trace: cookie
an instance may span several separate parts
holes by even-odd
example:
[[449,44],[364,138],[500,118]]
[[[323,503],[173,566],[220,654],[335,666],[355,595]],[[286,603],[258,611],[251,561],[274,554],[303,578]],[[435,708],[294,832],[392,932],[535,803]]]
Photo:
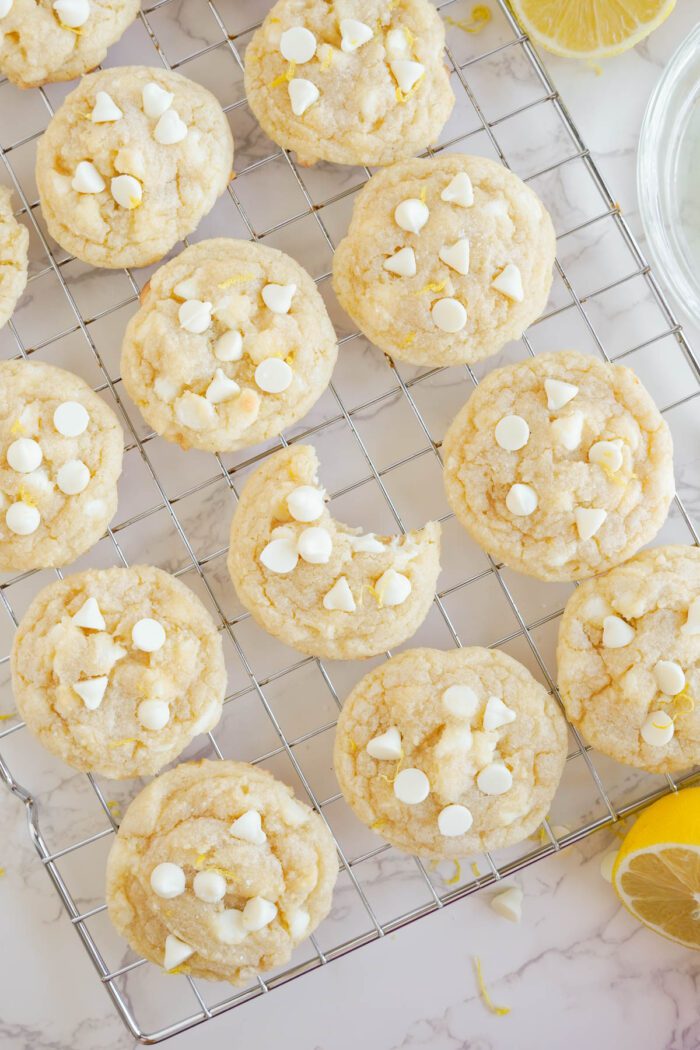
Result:
[[127,327],[122,350],[122,377],[129,394],[153,429],[170,441],[208,451],[230,451],[261,442],[303,417],[327,387],[338,353],[335,332],[313,279],[291,258],[278,250],[246,241],[220,238],[196,243],[157,271],[143,292],[140,308]]
[[384,165],[420,152],[436,141],[455,104],[444,57],[445,34],[441,20],[429,0],[353,0],[278,0],[254,35],[245,52],[245,85],[249,104],[266,134],[284,148],[296,151],[300,164],[309,166],[319,159],[349,165]]
[[46,83],[71,80],[96,67],[103,61],[109,47],[118,40],[140,11],[138,0],[53,0],[45,5],[29,0],[4,0],[0,5],[0,72],[21,88],[37,87]]
[[22,360],[0,362],[0,571],[24,570],[68,565],[101,538],[117,507],[117,482],[122,469],[123,433],[115,414],[80,377],[51,365]]
[[572,351],[542,354],[488,374],[450,425],[442,446],[447,497],[459,521],[481,547],[509,567],[544,580],[576,580],[599,573],[627,559],[653,538],[664,522],[674,491],[671,433],[649,394],[631,369]]
[[427,857],[452,858],[511,845],[529,836],[546,816],[561,777],[567,753],[567,725],[555,701],[521,664],[499,650],[476,647],[444,651],[429,649],[406,650],[366,674],[346,699],[338,722],[334,754],[335,770],[343,796],[359,818],[397,848]]
[[556,242],[551,219],[536,194],[502,164],[480,157],[448,153],[430,158],[403,161],[374,175],[356,197],[348,233],[338,246],[333,263],[333,285],[340,303],[368,338],[392,357],[419,365],[452,365],[479,360],[497,352],[505,343],[518,337],[544,310],[551,284]]
[[12,194],[8,188],[0,185],[0,329],[12,315],[13,310],[27,283],[28,252],[29,236],[27,228],[15,220],[11,204]]
[[201,601],[181,582],[154,566],[90,570],[58,580],[41,590],[24,614],[14,639],[11,660],[13,689],[18,711],[43,746],[75,768],[119,780],[154,773],[180,754],[194,736],[209,731],[220,718],[226,683],[222,646],[217,628]]
[[233,145],[228,122],[216,98],[202,86],[165,69],[132,66],[107,69],[84,77],[53,116],[37,147],[36,176],[42,210],[49,232],[63,248],[91,265],[113,268],[144,266],[158,261],[182,238],[193,231],[226,188],[232,173]]
[[676,545],[646,550],[617,568],[578,587],[568,601],[560,624],[557,654],[559,689],[569,718],[591,746],[618,761],[657,773],[666,773],[700,764],[700,548]]
[[184,763],[160,776],[139,793],[126,811],[107,861],[106,898],[111,921],[136,952],[168,971],[241,985],[289,959],[294,948],[310,934],[328,914],[339,867],[332,837],[321,817],[295,798],[291,789],[260,767],[232,761]]
[[240,600],[264,629],[300,652],[331,659],[363,659],[390,649],[412,636],[424,620],[432,602],[439,570],[440,526],[436,521],[403,536],[376,536],[334,521],[325,504],[326,494],[318,481],[318,460],[312,446],[295,445],[270,455],[246,482],[232,521],[228,568]]

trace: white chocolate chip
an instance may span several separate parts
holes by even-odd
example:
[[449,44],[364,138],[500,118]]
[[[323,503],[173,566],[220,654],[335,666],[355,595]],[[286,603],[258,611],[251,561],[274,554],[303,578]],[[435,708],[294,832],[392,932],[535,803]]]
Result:
[[122,207],[128,210],[134,209],[141,203],[143,192],[141,183],[132,175],[122,174],[111,179],[110,187],[110,191],[114,200]]
[[385,545],[381,541],[377,540],[374,533],[370,533],[363,535],[349,537],[352,550],[357,553],[378,553],[382,552],[386,549]]
[[163,967],[167,972],[175,969],[188,959],[195,952],[195,948],[188,945],[171,933],[166,936]]
[[603,634],[602,643],[605,648],[612,649],[622,648],[628,645],[635,638],[635,630],[623,619],[616,615],[607,615],[603,622]]
[[674,696],[683,691],[686,684],[686,676],[681,666],[676,661],[661,660],[656,663],[653,670],[654,676],[659,689],[666,695],[670,696]]
[[309,80],[302,78],[293,78],[288,85],[288,90],[292,111],[295,116],[302,116],[318,99],[320,95],[318,87]]
[[487,731],[492,731],[511,723],[516,719],[516,713],[505,704],[502,699],[492,695],[487,701],[483,718],[483,728]]
[[241,333],[236,330],[230,330],[225,332],[219,337],[214,345],[214,355],[219,361],[226,362],[239,361],[243,355],[243,342]]
[[17,501],[8,508],[5,515],[5,521],[7,526],[13,534],[24,536],[33,534],[39,526],[41,519],[41,515],[37,508],[23,501]]
[[260,813],[255,810],[248,810],[235,820],[229,829],[231,835],[238,839],[257,845],[262,845],[267,841],[267,837],[262,827],[262,822]]
[[383,262],[383,269],[402,277],[414,277],[417,271],[415,253],[412,247],[404,247]]
[[494,762],[482,769],[476,778],[478,787],[484,794],[491,795],[500,795],[508,791],[512,785],[512,775],[509,769],[501,762]]
[[309,926],[310,920],[310,915],[305,909],[299,908],[294,911],[288,918],[289,922],[289,930],[291,937],[295,940],[299,939],[304,936]]
[[88,597],[78,611],[72,616],[72,621],[75,625],[84,629],[102,631],[106,629],[106,624],[97,601],[94,597]]
[[512,263],[508,263],[501,272],[491,283],[491,287],[512,300],[516,302],[522,302],[524,298],[524,293],[521,273],[518,267]]
[[563,407],[573,399],[578,394],[579,388],[571,383],[549,378],[545,378],[544,383],[545,390],[547,397],[547,406],[550,411],[555,411]]
[[291,515],[296,521],[304,523],[316,521],[322,515],[324,508],[324,492],[310,485],[303,485],[292,490],[286,498],[287,506]]
[[583,609],[584,616],[596,625],[602,626],[606,617],[611,614],[611,608],[608,602],[599,595],[592,595],[586,602]]
[[146,729],[153,731],[159,731],[167,725],[170,719],[170,710],[168,705],[165,701],[154,699],[148,699],[143,701],[138,705],[137,712],[137,718],[140,724]]
[[217,368],[214,377],[207,388],[205,396],[211,403],[216,404],[229,400],[240,392],[240,386],[235,380],[231,379],[219,368]]
[[428,778],[424,772],[415,768],[406,768],[398,773],[394,780],[393,787],[395,796],[402,802],[409,805],[419,804],[427,798],[430,792],[430,784]]
[[277,574],[286,574],[292,571],[296,567],[298,560],[298,554],[295,542],[292,538],[278,538],[270,541],[263,550],[260,556],[260,561],[268,570]]
[[523,891],[518,887],[513,886],[495,895],[490,902],[491,908],[500,916],[514,923],[520,923],[522,916],[522,911]]
[[208,301],[203,301],[196,299],[191,299],[183,302],[178,309],[178,320],[181,328],[193,334],[202,334],[211,326],[212,303]]
[[195,875],[193,881],[193,890],[196,897],[203,902],[212,904],[217,903],[222,900],[226,893],[226,880],[220,873],[210,870],[202,870]]
[[515,483],[510,489],[506,497],[506,506],[511,513],[516,516],[529,516],[537,509],[538,503],[538,496],[534,489],[529,485],[520,483]]
[[214,914],[211,919],[217,938],[222,944],[233,945],[240,944],[248,935],[248,931],[243,921],[243,913],[236,909],[225,909],[224,911]]
[[9,466],[18,473],[28,473],[38,468],[42,462],[43,454],[39,443],[29,438],[19,438],[9,446],[6,455]]
[[499,197],[485,202],[482,206],[482,212],[497,219],[509,219],[509,212],[507,203],[504,199]]
[[442,702],[447,711],[457,717],[462,718],[470,718],[475,712],[478,706],[478,697],[472,688],[468,686],[459,684],[455,684],[447,688],[442,695]]
[[103,91],[98,91],[96,95],[96,100],[91,115],[91,121],[94,123],[105,123],[114,122],[121,119],[124,115],[122,111],[107,92]]
[[686,621],[681,627],[681,634],[694,635],[700,634],[700,596],[693,598],[689,606]]
[[429,210],[426,204],[418,198],[409,198],[400,202],[397,206],[394,212],[394,218],[398,226],[406,231],[418,234],[425,225],[429,217]]
[[645,742],[651,746],[658,747],[667,745],[673,737],[675,729],[673,720],[667,712],[661,710],[657,710],[649,713],[647,718],[640,731],[642,737]]
[[103,178],[95,166],[90,161],[80,161],[76,168],[71,183],[72,188],[78,193],[91,194],[102,192],[105,188],[106,184]]
[[12,8],[14,0],[0,0],[0,19],[1,19],[7,16]]
[[283,285],[272,283],[268,283],[262,289],[261,295],[266,306],[275,313],[284,315],[288,313],[291,307],[292,301],[297,290],[296,284]]
[[425,72],[425,68],[423,64],[409,59],[393,59],[389,64],[400,90],[405,94],[409,93],[423,76]]
[[72,29],[76,29],[84,25],[90,16],[90,6],[87,0],[54,0],[52,7],[57,14],[62,25]]
[[379,578],[376,582],[375,589],[380,605],[386,607],[393,607],[402,604],[410,595],[412,588],[411,581],[404,575],[389,567]]
[[289,365],[281,359],[276,357],[272,357],[264,360],[257,365],[254,376],[257,385],[263,392],[274,394],[282,393],[290,387],[293,377],[293,372]]
[[199,295],[197,282],[194,277],[190,277],[181,281],[173,287],[173,294],[177,297],[183,300],[188,299],[197,299]]
[[56,409],[53,416],[53,423],[55,428],[63,437],[77,437],[84,433],[88,426],[90,419],[89,415],[84,406],[77,402],[71,401],[60,404]]
[[606,441],[602,440],[593,444],[589,450],[588,456],[589,462],[597,464],[614,473],[619,470],[623,463],[623,456],[619,441]]
[[439,252],[439,259],[452,269],[462,275],[467,275],[469,271],[470,257],[470,247],[468,238],[461,238],[450,245],[443,245]]
[[188,129],[186,124],[181,118],[175,109],[170,108],[164,112],[158,121],[153,131],[153,136],[156,142],[163,145],[171,145],[176,144],[185,139],[188,133]]
[[347,580],[345,576],[341,576],[323,598],[323,605],[325,609],[352,612],[356,611],[356,604]]
[[386,35],[386,49],[389,55],[393,57],[398,57],[406,55],[408,51],[408,43],[406,35],[403,29],[399,27],[390,30]]
[[352,18],[345,18],[340,21],[341,43],[341,49],[346,53],[354,51],[373,38],[373,31],[370,26],[362,22]]
[[614,866],[620,850],[613,850],[605,853],[601,859],[599,867],[600,873],[604,880],[611,884]]
[[83,701],[86,708],[90,710],[94,710],[98,708],[102,702],[108,683],[108,676],[100,676],[73,683],[72,688]]
[[607,516],[607,511],[600,508],[577,508],[575,511],[575,520],[579,536],[581,540],[586,541],[592,538],[598,531],[604,522]]
[[277,914],[277,908],[274,903],[262,897],[258,896],[248,900],[243,910],[243,924],[248,931],[253,932],[260,930],[271,923],[275,918]]
[[332,552],[332,541],[329,532],[324,528],[315,526],[302,531],[297,542],[297,550],[303,560],[311,564],[327,564]]
[[175,402],[175,411],[176,417],[181,424],[193,430],[201,430],[211,426],[216,422],[216,413],[212,404],[204,397],[188,390]]
[[131,632],[132,641],[135,648],[141,651],[151,653],[160,650],[165,643],[166,633],[161,623],[153,618],[142,618],[135,623]]
[[56,480],[59,489],[66,495],[76,495],[82,492],[88,485],[90,481],[90,471],[86,464],[80,460],[70,460],[60,467],[57,473]]
[[441,193],[441,199],[446,202],[453,203],[463,207],[471,207],[474,202],[473,187],[470,178],[466,172],[458,172],[451,180]]
[[307,807],[301,804],[294,798],[288,796],[280,801],[282,817],[285,823],[292,827],[297,827],[301,826],[307,822],[311,815],[311,810]]
[[303,64],[311,60],[316,53],[317,43],[315,35],[309,30],[302,26],[295,26],[282,33],[280,39],[280,52],[287,61],[297,64]]
[[528,443],[530,434],[529,426],[525,419],[518,415],[507,415],[500,420],[495,429],[495,438],[498,445],[506,451],[516,451],[522,448]]
[[171,862],[164,862],[159,864],[151,871],[150,884],[153,891],[157,896],[163,899],[173,899],[179,896],[185,891],[186,883],[185,873],[179,865]]
[[142,89],[142,104],[144,112],[149,118],[154,119],[159,118],[171,105],[174,98],[174,94],[167,91],[154,82],[150,82]]
[[583,430],[584,416],[582,412],[576,411],[568,415],[554,420],[551,424],[552,433],[557,441],[565,448],[570,451],[575,450],[580,444]]
[[452,297],[447,297],[438,300],[432,307],[431,316],[437,328],[448,333],[455,333],[463,329],[467,320],[467,312],[462,303]]
[[452,804],[443,808],[438,815],[437,821],[440,833],[445,837],[457,837],[462,835],[469,831],[473,823],[473,817],[470,811],[467,807],[460,804]]
[[369,755],[377,760],[392,761],[397,761],[401,759],[403,754],[400,732],[397,727],[391,727],[383,733],[369,740],[366,746],[366,750]]

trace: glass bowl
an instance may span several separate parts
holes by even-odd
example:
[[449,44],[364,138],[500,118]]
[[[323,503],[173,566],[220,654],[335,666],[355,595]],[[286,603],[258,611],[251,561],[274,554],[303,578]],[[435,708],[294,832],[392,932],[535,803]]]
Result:
[[673,55],[649,101],[641,129],[637,167],[637,186],[640,211],[648,246],[648,252],[657,274],[682,314],[695,325],[700,321],[700,24],[698,24]]

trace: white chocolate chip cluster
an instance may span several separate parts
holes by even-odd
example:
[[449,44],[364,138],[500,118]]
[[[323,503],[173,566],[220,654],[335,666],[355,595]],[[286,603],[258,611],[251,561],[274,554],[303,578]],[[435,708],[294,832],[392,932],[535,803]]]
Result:
[[451,424],[442,445],[447,496],[459,519],[481,546],[509,566],[542,579],[563,580],[584,578],[617,564],[651,540],[665,518],[673,492],[672,445],[669,430],[651,398],[632,371],[571,350],[541,355],[489,373]]
[[288,959],[294,947],[309,934],[328,913],[338,868],[333,838],[320,817],[293,797],[292,791],[261,768],[235,762],[184,763],[157,778],[132,803],[122,821],[107,867],[107,901],[111,919],[136,950],[170,972],[182,969],[196,976],[242,983]]
[[197,597],[174,578],[153,567],[93,570],[57,581],[40,592],[20,625],[13,651],[13,681],[18,707],[29,726],[46,746],[74,766],[118,778],[153,773],[178,755],[194,735],[210,730],[220,716],[226,678],[221,645],[215,625]]
[[473,850],[516,841],[538,822],[556,786],[564,762],[566,734],[564,720],[551,699],[520,665],[498,651],[471,649],[445,653],[431,650],[407,651],[363,678],[345,703],[339,723],[334,764],[343,793],[360,818],[395,845],[429,856],[462,856]]
[[693,766],[700,758],[699,735],[700,717],[700,555],[695,547],[672,546],[648,549],[617,568],[581,586],[568,601],[561,624],[558,649],[559,685],[568,715],[594,747],[623,762],[660,773]]
[[299,417],[320,394],[329,379],[336,353],[335,334],[313,281],[298,264],[280,252],[254,244],[221,238],[192,246],[156,273],[143,297],[142,306],[128,326],[123,346],[122,375],[130,394],[157,431],[185,445],[214,451],[230,449],[258,442]]

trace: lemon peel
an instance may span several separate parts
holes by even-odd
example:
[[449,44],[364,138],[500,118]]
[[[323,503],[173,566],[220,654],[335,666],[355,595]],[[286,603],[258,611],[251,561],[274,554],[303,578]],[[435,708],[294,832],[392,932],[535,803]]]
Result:
[[455,19],[450,16],[446,16],[445,20],[448,24],[457,28],[468,34],[475,35],[483,31],[491,20],[492,16],[490,8],[486,5],[475,5],[471,11],[471,20],[465,19]]
[[453,874],[449,879],[445,880],[445,885],[452,885],[456,884],[460,881],[462,872],[461,871],[461,865],[459,859],[454,859],[453,864],[454,862],[455,869]]
[[26,432],[24,427],[19,418],[13,422],[9,432],[14,435],[20,434],[24,434]]
[[247,283],[255,278],[255,274],[246,273],[234,275],[217,284],[217,288],[221,289],[225,289],[232,286],[243,283]]
[[497,1016],[507,1016],[511,1011],[509,1007],[496,1005],[493,1001],[487,989],[479,956],[474,956],[473,958],[476,974],[479,992],[484,1003],[489,1010],[491,1012]]
[[415,294],[418,296],[427,292],[440,293],[446,288],[446,281],[441,282],[429,282]]

